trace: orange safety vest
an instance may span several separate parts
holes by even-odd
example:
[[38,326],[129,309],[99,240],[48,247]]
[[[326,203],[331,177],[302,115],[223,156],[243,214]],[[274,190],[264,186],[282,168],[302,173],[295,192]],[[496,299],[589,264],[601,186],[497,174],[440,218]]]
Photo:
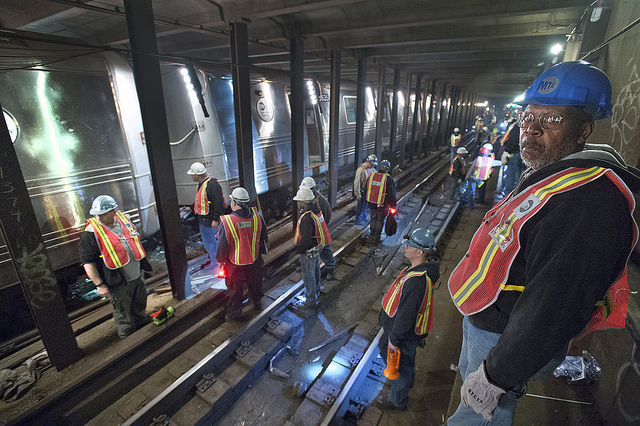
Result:
[[[544,179],[508,202],[508,198],[494,207],[485,215],[482,226],[476,231],[467,254],[453,271],[448,282],[449,292],[455,304],[462,314],[471,315],[480,312],[494,303],[502,290],[524,291],[524,285],[507,285],[510,267],[520,249],[519,233],[524,224],[539,211],[552,196],[565,192],[586,184],[600,177],[605,176],[610,179],[627,199],[631,213],[635,207],[635,202],[632,194],[621,179],[611,170],[600,167],[584,168],[576,168],[572,167]],[[606,298],[597,304],[589,328],[589,332],[598,328],[613,327],[625,328],[627,305],[630,292],[626,277],[627,267],[625,267],[609,290]],[[629,256],[638,239],[638,227],[633,219],[633,237]]]
[[451,145],[452,147],[459,146],[460,141],[461,139],[461,135],[456,135],[452,134],[451,137]]
[[[194,209],[194,213],[198,215],[207,215],[209,212],[209,201],[207,197],[206,191],[207,185],[211,179],[215,180],[214,178],[208,177],[196,192],[195,194]],[[223,208],[226,208],[227,206],[226,200],[223,193]]]
[[303,218],[306,214],[310,214],[315,224],[315,233],[314,237],[318,240],[318,244],[321,248],[331,243],[332,241],[327,225],[321,212],[317,215],[309,210],[301,215],[297,223],[294,239],[295,244],[299,245],[301,241],[300,226],[301,222]]
[[409,266],[403,270],[395,281],[389,288],[383,297],[382,304],[383,309],[390,318],[395,317],[402,294],[403,286],[408,279],[425,275],[426,283],[425,293],[421,304],[417,314],[415,332],[418,335],[423,335],[430,331],[433,327],[433,321],[434,317],[433,313],[434,303],[432,303],[432,281],[426,273],[426,271],[419,272],[417,271],[408,272]]
[[386,182],[389,174],[383,173],[375,173],[369,177],[367,183],[367,187],[366,198],[368,202],[376,204],[378,206],[382,206],[384,202],[386,194]]
[[506,142],[509,137],[510,133],[514,128],[515,127],[515,123],[511,124],[508,129],[500,140],[500,144],[502,145]]
[[244,265],[253,264],[259,256],[259,246],[262,227],[262,222],[258,214],[256,207],[251,207],[252,218],[243,218],[234,214],[225,215],[221,216],[221,222],[223,223],[228,244],[230,249],[229,258],[234,265]]
[[475,178],[483,180],[487,180],[491,176],[492,170],[492,166],[494,158],[493,153],[489,156],[481,156],[477,157],[474,173],[473,174]]
[[[100,251],[105,264],[110,269],[117,269],[129,263],[130,260],[126,250],[119,236],[110,230],[99,221],[97,217],[93,217],[87,220],[85,229],[86,231],[90,224],[93,228]],[[133,253],[134,259],[138,261],[145,257],[145,252],[141,244],[139,234],[131,221],[122,212],[117,210],[115,217],[121,224],[123,235]]]
[[464,159],[464,158],[459,155],[456,155],[450,165],[449,170],[449,175],[452,175],[454,167],[453,166],[453,165],[458,157],[462,163],[462,174],[465,175],[466,175],[466,163]]

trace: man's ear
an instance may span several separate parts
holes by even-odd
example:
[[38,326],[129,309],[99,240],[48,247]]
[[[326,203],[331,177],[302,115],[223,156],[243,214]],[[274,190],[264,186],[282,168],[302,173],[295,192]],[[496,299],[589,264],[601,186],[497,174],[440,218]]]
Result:
[[592,134],[594,127],[594,122],[590,121],[590,122],[583,123],[580,130],[580,134],[577,141],[579,144],[584,145],[589,136]]

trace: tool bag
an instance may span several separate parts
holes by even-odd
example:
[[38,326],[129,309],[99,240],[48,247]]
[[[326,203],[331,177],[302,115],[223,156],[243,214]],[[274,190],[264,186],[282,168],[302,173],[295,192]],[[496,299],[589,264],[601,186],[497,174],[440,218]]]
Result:
[[385,229],[385,233],[387,236],[391,236],[395,234],[397,230],[397,223],[395,217],[395,215],[389,214],[386,219]]

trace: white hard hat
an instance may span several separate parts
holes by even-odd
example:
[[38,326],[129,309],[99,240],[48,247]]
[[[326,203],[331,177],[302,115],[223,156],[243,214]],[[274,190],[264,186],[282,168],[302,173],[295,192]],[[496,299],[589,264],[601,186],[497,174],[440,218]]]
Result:
[[108,195],[100,195],[94,199],[90,212],[91,215],[100,215],[106,213],[110,211],[118,208],[118,205],[114,198]]
[[452,132],[457,133],[461,130],[457,127],[452,130],[454,131]]
[[493,145],[489,143],[485,143],[482,147],[490,151],[493,151]]
[[247,190],[241,187],[236,187],[232,192],[230,196],[231,200],[235,201],[238,204],[245,204],[249,202],[250,198]]
[[198,162],[194,162],[190,167],[190,168],[187,172],[187,174],[192,175],[201,175],[206,173],[206,168],[202,163]]
[[315,187],[316,187],[316,183],[314,179],[311,177],[306,177],[301,181],[300,188],[304,188],[311,189]]
[[295,201],[300,201],[307,202],[312,201],[316,198],[315,197],[313,193],[310,189],[306,188],[302,188],[298,189],[297,193],[293,199]]
[[466,154],[469,152],[463,147],[461,147],[457,149],[457,154],[463,155],[461,154]]

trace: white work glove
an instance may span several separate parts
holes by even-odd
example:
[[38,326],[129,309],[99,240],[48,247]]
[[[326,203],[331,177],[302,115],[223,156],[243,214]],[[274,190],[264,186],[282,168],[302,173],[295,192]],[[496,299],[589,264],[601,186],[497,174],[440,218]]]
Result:
[[503,389],[489,382],[485,368],[484,361],[478,369],[478,370],[468,375],[461,388],[461,396],[462,404],[466,407],[471,407],[476,413],[481,414],[486,421],[492,421],[493,413],[498,404],[499,400],[502,394],[507,393]]

